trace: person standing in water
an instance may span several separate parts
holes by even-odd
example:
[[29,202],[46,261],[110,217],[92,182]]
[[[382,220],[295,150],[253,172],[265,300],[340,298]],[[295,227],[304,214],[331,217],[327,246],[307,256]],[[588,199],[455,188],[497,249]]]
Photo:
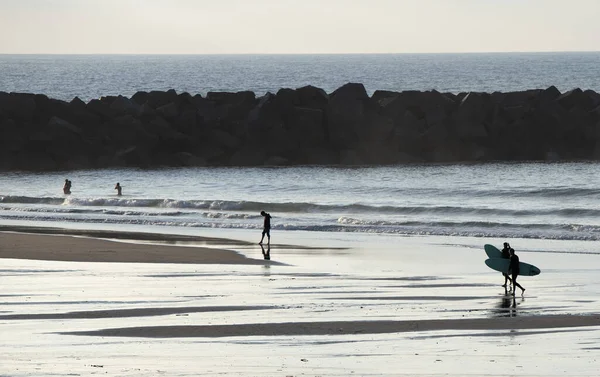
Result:
[[71,181],[69,179],[65,179],[65,183],[63,187],[63,190],[64,194],[71,194]]
[[[504,247],[501,252],[502,254],[502,258],[506,259],[510,259],[510,246],[508,242],[504,242]],[[505,278],[504,284],[501,286],[506,288],[508,282],[512,283],[512,281],[508,274],[506,273],[502,273]]]
[[260,213],[264,218],[264,223],[262,235],[261,239],[259,243],[260,244],[262,245],[265,234],[268,238],[268,245],[270,245],[270,240],[271,216],[270,214],[265,212],[266,211],[261,211]]
[[117,194],[118,196],[122,196],[122,187],[119,182],[117,182],[115,188],[113,189],[117,190]]
[[517,276],[518,276],[520,272],[519,265],[519,259],[515,252],[513,248],[510,248],[510,256],[509,273],[511,274],[513,287],[513,297],[515,294],[516,288],[519,287],[522,291],[522,295],[524,294],[525,288],[524,288],[518,283],[517,282]]

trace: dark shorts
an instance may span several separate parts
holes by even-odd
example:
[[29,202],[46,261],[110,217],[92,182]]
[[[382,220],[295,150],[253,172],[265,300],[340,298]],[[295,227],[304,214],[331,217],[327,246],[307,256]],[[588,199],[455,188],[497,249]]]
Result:
[[264,237],[265,233],[269,238],[270,236],[270,228],[264,228],[262,233]]

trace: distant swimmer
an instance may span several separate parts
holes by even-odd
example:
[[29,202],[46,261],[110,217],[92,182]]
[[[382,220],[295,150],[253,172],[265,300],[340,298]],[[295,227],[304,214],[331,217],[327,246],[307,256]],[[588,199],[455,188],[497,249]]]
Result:
[[[510,246],[508,242],[504,242],[504,247],[501,252],[502,254],[502,258],[506,259],[510,259]],[[502,286],[506,288],[507,287],[507,283],[510,282],[512,283],[512,281],[508,274],[504,273],[502,273],[505,278],[504,284]]]
[[122,187],[119,182],[117,182],[115,188],[113,189],[117,190],[117,194],[118,196],[122,196]]
[[522,295],[524,294],[525,288],[524,288],[518,283],[517,282],[517,276],[518,276],[520,272],[519,263],[519,258],[515,253],[514,249],[510,247],[510,256],[509,273],[510,273],[512,277],[513,291],[513,297],[517,288],[515,287],[519,287],[522,291]]
[[265,234],[268,238],[268,245],[270,245],[270,237],[271,219],[271,215],[265,212],[266,211],[261,211],[260,214],[265,217],[264,218],[264,223],[262,235],[261,239],[259,243],[260,244],[262,245]]
[[65,179],[65,183],[63,187],[63,190],[64,194],[71,194],[71,186],[72,184],[70,180],[69,179]]

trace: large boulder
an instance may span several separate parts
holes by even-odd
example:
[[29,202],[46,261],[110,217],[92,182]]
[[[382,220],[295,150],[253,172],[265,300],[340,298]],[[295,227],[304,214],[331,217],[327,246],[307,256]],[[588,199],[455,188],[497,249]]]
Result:
[[327,114],[327,133],[330,141],[337,149],[353,149],[362,137],[367,127],[370,107],[370,99],[363,85],[354,83],[348,83],[335,91],[331,94]]
[[147,104],[154,109],[161,107],[170,103],[177,103],[178,99],[178,96],[175,90],[171,89],[167,91],[152,91],[146,94],[139,94],[134,95],[134,101],[139,104],[138,101],[142,101],[144,99]]
[[26,93],[12,93],[8,94],[0,91],[0,111],[8,115],[9,118],[29,121],[35,116],[36,108],[35,95]]
[[323,89],[308,85],[297,89],[296,90],[298,105],[302,107],[321,109],[325,109],[327,107],[329,100],[329,96]]
[[289,111],[285,125],[292,138],[297,141],[299,146],[314,147],[323,145],[326,141],[326,137],[324,121],[324,114],[322,110],[312,108],[294,107]]
[[179,111],[178,107],[176,103],[171,102],[162,106],[161,106],[156,109],[156,113],[166,119],[171,119],[175,118],[179,115]]
[[[489,107],[493,105],[490,100],[490,95],[486,93],[480,93],[472,92],[463,98],[456,112],[452,116],[456,134],[461,139],[475,139],[488,137],[488,132],[486,126],[491,121],[492,115],[492,109]],[[489,116],[489,119],[485,119]]]
[[229,162],[230,166],[254,166],[263,165],[266,160],[267,156],[267,151],[262,148],[259,148],[251,146],[244,146],[233,154]]
[[256,97],[254,92],[250,91],[243,91],[239,92],[208,92],[206,96],[207,100],[214,102],[218,105],[232,105],[236,106],[245,105],[253,105],[255,101]]
[[110,109],[114,111],[115,115],[125,115],[123,114],[137,115],[140,111],[140,105],[126,97],[119,96],[110,104]]

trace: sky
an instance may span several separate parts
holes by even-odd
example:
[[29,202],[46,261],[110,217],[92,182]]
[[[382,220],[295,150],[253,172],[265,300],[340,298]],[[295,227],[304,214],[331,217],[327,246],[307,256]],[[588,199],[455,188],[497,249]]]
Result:
[[385,53],[504,52],[527,51],[600,51],[600,0],[0,0],[0,54],[229,54]]

